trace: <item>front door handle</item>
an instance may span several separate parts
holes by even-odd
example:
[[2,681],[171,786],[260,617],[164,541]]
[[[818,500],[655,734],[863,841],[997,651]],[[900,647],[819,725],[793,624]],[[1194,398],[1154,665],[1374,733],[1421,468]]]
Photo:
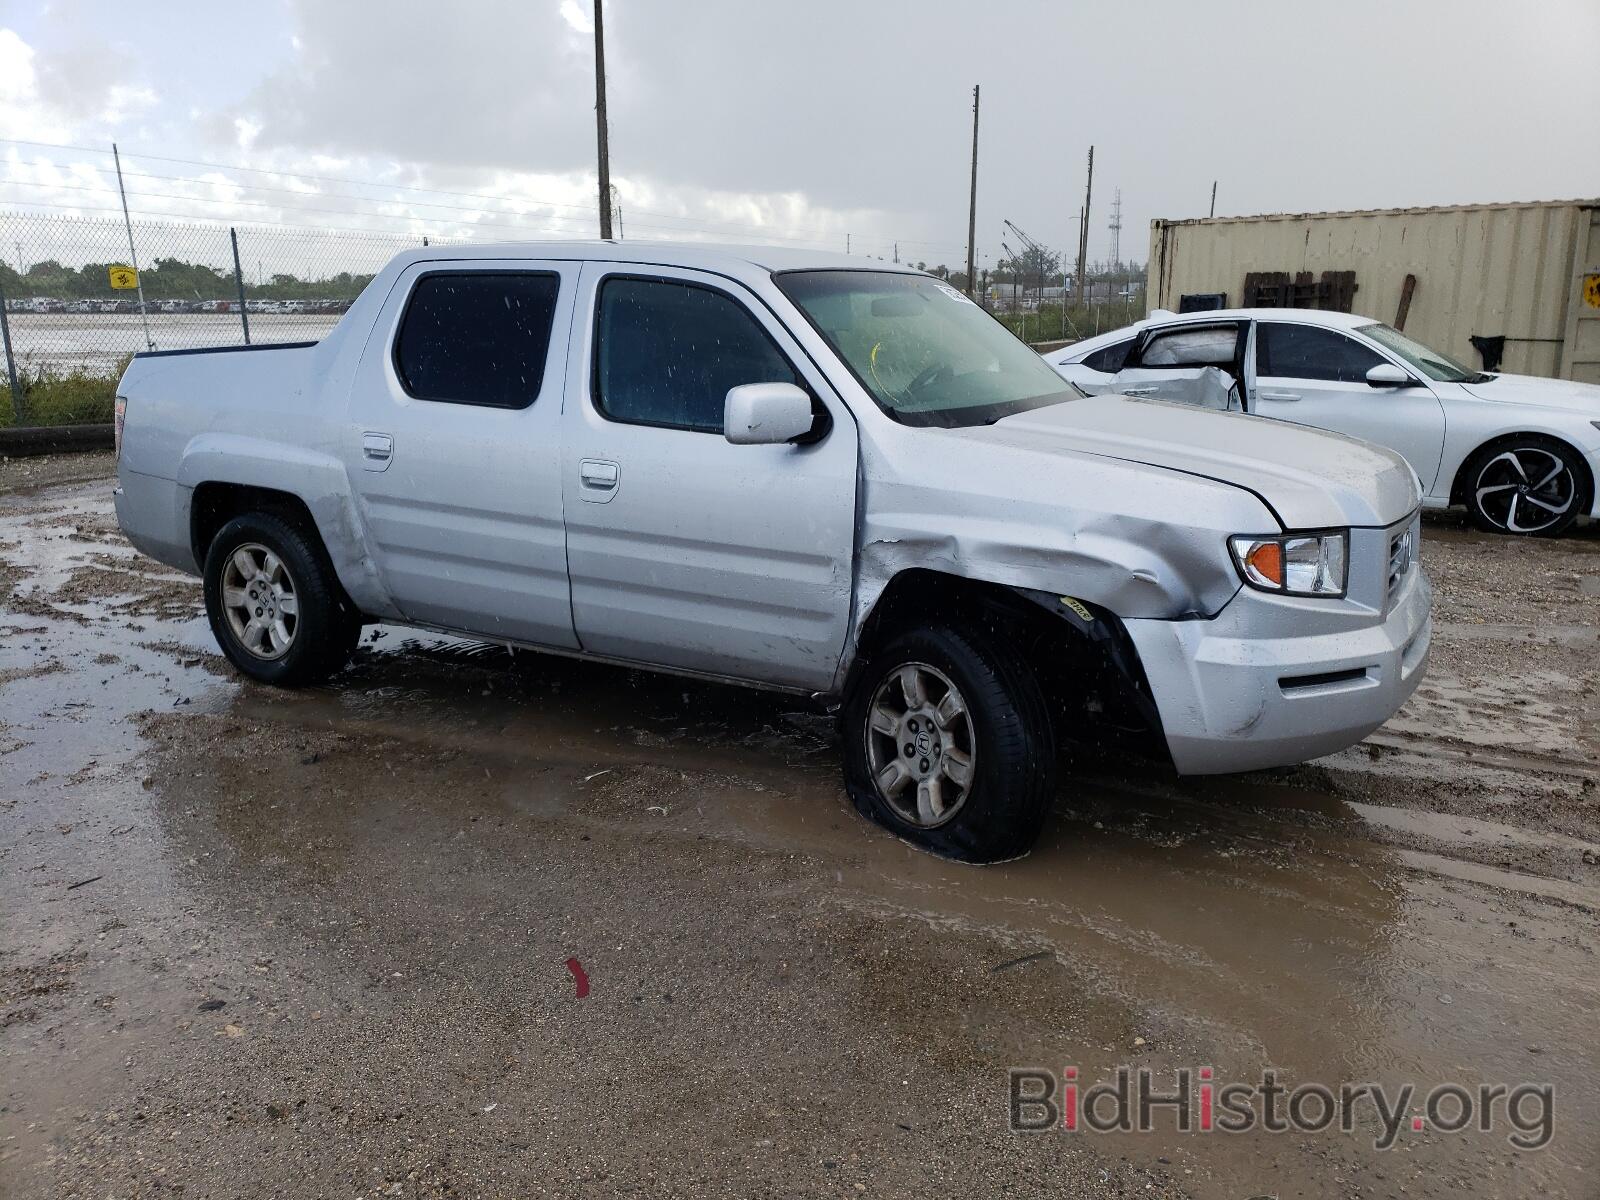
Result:
[[371,471],[385,471],[392,460],[393,446],[392,437],[388,434],[368,431],[362,434],[362,455],[364,468]]
[[620,480],[620,467],[618,463],[608,460],[584,459],[579,463],[580,493],[583,500],[599,503],[609,502],[615,496]]
[[1300,393],[1277,391],[1261,391],[1257,394],[1259,399],[1277,401],[1298,401],[1303,398]]

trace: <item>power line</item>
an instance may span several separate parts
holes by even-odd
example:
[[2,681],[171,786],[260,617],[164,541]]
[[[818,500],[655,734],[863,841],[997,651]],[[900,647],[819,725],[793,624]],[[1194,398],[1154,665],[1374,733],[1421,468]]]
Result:
[[[124,171],[125,177],[201,187],[229,187],[252,193],[268,193],[291,196],[301,200],[322,198],[337,199],[366,204],[403,204],[413,207],[465,212],[481,212],[519,217],[532,214],[516,210],[491,209],[481,205],[453,205],[440,202],[355,195],[339,192],[310,192],[300,189],[232,181],[130,171]],[[695,218],[664,215],[659,219],[684,222],[683,230],[708,233],[725,227],[754,230],[770,237],[784,235],[767,232],[772,227],[735,224],[727,226],[715,221],[694,225]],[[509,196],[482,195],[481,199],[492,203],[533,208],[555,207],[587,210],[587,206],[570,206]],[[42,180],[11,179],[1,181],[20,185],[70,189],[81,188],[85,185],[61,183]],[[173,196],[177,198],[204,203],[249,203],[231,197]],[[548,219],[577,221],[586,225],[586,219],[553,214]],[[679,227],[645,224],[640,227],[669,231]],[[947,244],[927,242],[922,244],[942,249],[951,249]],[[439,194],[472,197],[473,193],[440,192]],[[284,209],[305,207],[301,205],[279,205]],[[813,239],[794,239],[810,241],[821,246],[826,243]],[[167,195],[163,193],[144,193],[148,195]],[[373,187],[388,186],[374,183]],[[58,167],[64,164],[48,163]]]
[[[592,211],[590,206],[535,198],[524,199],[473,192],[398,183],[325,176],[279,169],[252,167],[150,154],[136,153],[130,158],[254,174],[306,180],[314,182],[452,196],[502,203],[525,203],[584,212]],[[0,143],[96,154],[109,156],[111,152],[88,146],[0,138]],[[677,220],[696,220],[693,216],[642,209],[630,209],[639,214]],[[744,222],[713,222],[728,227],[765,231],[771,226]],[[141,177],[180,180],[213,186],[220,181],[187,179],[178,176],[141,174]],[[831,235],[831,231],[818,227],[790,227],[794,231]],[[232,186],[263,189],[264,185],[233,183]],[[295,189],[271,189],[293,192]],[[51,163],[57,167],[70,164]]]
[[[279,212],[311,212],[371,219],[385,219],[453,225],[468,229],[502,229],[526,231],[529,224],[423,216],[404,213],[383,213],[312,205],[288,204],[227,198],[193,196],[163,192],[129,191],[128,195],[144,199],[156,199],[188,203],[263,208]],[[0,186],[24,187],[85,192],[96,194],[115,194],[113,188],[30,180],[0,179]],[[673,234],[699,233],[715,236],[721,232],[713,228],[690,226],[678,227],[636,222],[635,226]],[[410,203],[414,207],[438,207],[465,212],[482,211],[463,206],[439,205],[372,198],[343,197],[347,199],[377,204],[400,205]],[[589,223],[583,218],[529,213],[530,221],[548,224],[555,222],[575,222],[586,228]],[[827,246],[825,242],[770,233],[759,235],[769,241],[788,242],[805,246]],[[575,231],[552,230],[570,237]],[[496,212],[491,215],[508,216],[524,215]]]

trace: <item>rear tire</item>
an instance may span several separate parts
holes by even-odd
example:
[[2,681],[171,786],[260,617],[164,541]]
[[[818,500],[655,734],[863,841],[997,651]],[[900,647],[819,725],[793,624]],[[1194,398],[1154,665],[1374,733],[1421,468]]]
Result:
[[846,788],[861,813],[904,839],[941,855],[964,862],[991,863],[1021,857],[1036,841],[1055,791],[1056,746],[1053,726],[1037,678],[1024,660],[1008,644],[975,632],[942,625],[909,630],[892,639],[856,670],[842,713]]
[[1582,460],[1570,447],[1554,439],[1530,435],[1484,448],[1475,455],[1464,473],[1466,502],[1473,524],[1487,532],[1523,536],[1559,536],[1588,508],[1590,482]]
[[323,548],[293,524],[274,514],[252,513],[229,520],[212,540],[203,570],[204,593],[208,619],[221,649],[238,670],[253,679],[278,686],[293,687],[320,682],[345,666],[360,636],[360,618],[348,605]]

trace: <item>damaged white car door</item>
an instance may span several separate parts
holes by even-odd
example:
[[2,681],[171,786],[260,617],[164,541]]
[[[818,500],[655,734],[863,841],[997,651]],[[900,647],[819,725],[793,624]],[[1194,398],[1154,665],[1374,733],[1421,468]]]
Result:
[[[592,654],[820,690],[830,685],[842,654],[850,613],[856,503],[857,433],[853,419],[780,322],[742,284],[695,270],[588,263],[580,281],[563,418],[563,494],[574,628],[584,649]],[[812,432],[797,443],[735,444],[724,433],[727,393],[742,384],[794,384],[809,394],[816,413]]]
[[1243,411],[1243,384],[1247,322],[1230,321],[1203,325],[1191,325],[1151,331],[1130,351],[1126,363],[1103,390],[1127,396],[1152,398],[1225,411]]

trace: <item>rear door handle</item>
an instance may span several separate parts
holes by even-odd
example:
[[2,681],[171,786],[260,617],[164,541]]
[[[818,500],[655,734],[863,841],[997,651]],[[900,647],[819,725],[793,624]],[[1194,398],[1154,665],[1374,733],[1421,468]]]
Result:
[[1300,393],[1276,391],[1261,391],[1257,394],[1259,399],[1277,401],[1298,401],[1303,398]]
[[384,471],[392,459],[393,445],[392,436],[383,433],[367,431],[362,434],[362,446],[363,464],[368,471]]
[[599,503],[609,502],[615,496],[620,480],[620,467],[618,463],[608,460],[583,459],[579,463],[580,493],[583,500]]

